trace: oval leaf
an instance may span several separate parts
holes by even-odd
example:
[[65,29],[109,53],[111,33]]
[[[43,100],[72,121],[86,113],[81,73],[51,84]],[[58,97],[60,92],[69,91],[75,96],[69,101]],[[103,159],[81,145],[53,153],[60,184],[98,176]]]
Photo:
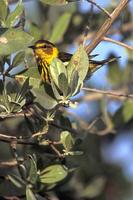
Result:
[[36,79],[39,79],[41,82],[41,78],[39,73],[37,67],[31,67],[27,68],[27,70],[24,70],[26,71],[22,73],[22,76],[28,77]]
[[124,122],[126,122],[126,123],[133,118],[133,102],[131,101],[125,101],[123,106],[123,110],[122,115],[123,113]]
[[59,75],[61,74],[65,74],[63,75],[67,76],[67,73],[66,68],[62,61],[56,58],[52,61],[52,62],[50,66],[50,71],[51,77],[54,83],[56,84],[59,89],[60,89],[59,82]]
[[13,59],[12,64],[13,67],[15,67],[21,63],[24,62],[25,54],[25,52],[23,51],[21,51],[17,53]]
[[39,88],[40,86],[40,79],[39,79],[32,77],[28,78],[30,77],[28,76],[20,75],[16,75],[15,78],[20,84],[23,84],[26,79],[29,78],[29,84],[31,86],[34,88]]
[[29,156],[30,160],[30,169],[29,173],[28,180],[30,183],[35,184],[35,183],[37,179],[38,174],[37,173],[37,166],[35,161],[33,157],[31,156]]
[[3,34],[1,35],[0,40],[0,55],[10,55],[10,54],[23,49],[27,47],[31,42],[33,39],[34,38],[27,33],[21,30],[17,29],[14,29],[12,28],[8,30]]
[[88,56],[83,46],[80,46],[78,50],[76,52],[72,57],[67,67],[68,78],[68,82],[71,83],[72,81],[73,73],[76,72],[78,73],[78,82],[77,87],[76,87],[74,92],[73,93],[74,96],[82,86],[83,84],[83,82],[87,74],[89,66],[89,61]]
[[66,97],[68,93],[68,82],[67,78],[64,73],[61,73],[58,78],[59,88],[63,94],[63,96],[65,96]]
[[9,180],[17,187],[19,188],[23,188],[25,186],[25,182],[18,176],[14,174],[10,175],[8,175]]
[[[33,92],[36,98],[36,101],[43,107],[48,110],[52,109],[57,105],[57,101],[52,97],[50,95],[45,88],[43,84],[41,85],[40,86],[41,81],[40,80],[40,76],[39,78],[35,78],[31,76],[30,75],[30,74],[27,70],[27,74],[26,71],[24,74],[15,76],[15,79],[22,85],[27,78],[29,77],[29,85],[33,87],[31,91]],[[30,72],[34,74],[32,74],[32,75],[36,77],[37,76],[39,75],[35,73],[35,74],[32,72],[35,70],[36,72],[37,70],[35,67],[34,70],[33,71],[31,70]],[[51,91],[49,90],[48,90],[49,92]],[[32,66],[31,68],[33,68]]]
[[26,189],[26,200],[36,200],[36,198],[34,194],[31,189],[27,186]]
[[66,151],[69,152],[72,148],[75,142],[74,141],[74,140],[71,135],[68,131],[63,131],[61,134],[61,142],[63,145]]
[[48,110],[50,110],[54,108],[58,103],[58,102],[47,93],[45,89],[42,89],[38,88],[40,89],[35,88],[31,91],[33,91],[36,98],[36,102],[37,102],[43,107]]
[[56,164],[58,165],[53,165],[46,168],[42,171],[41,170],[40,177],[40,181],[41,183],[45,183],[50,184],[55,183],[60,181],[66,177],[68,173],[66,168],[64,166],[60,165]]
[[59,42],[62,38],[67,29],[70,22],[71,17],[71,13],[66,13],[61,16],[59,18],[55,24],[53,30],[52,34],[50,38],[50,41],[54,43],[57,42]]
[[8,9],[8,4],[7,0],[0,0],[0,21],[3,26],[4,26],[5,20],[7,15]]
[[73,71],[77,71],[79,75],[80,84],[83,80],[84,80],[87,74],[89,66],[89,61],[88,56],[83,46],[81,45],[76,52],[75,52],[70,61],[67,68],[68,76],[68,77],[72,77],[71,76],[73,72]]
[[6,25],[6,27],[12,27],[16,21],[21,15],[23,12],[24,7],[22,3],[22,0],[20,0],[17,5],[14,11],[9,14],[5,23]]

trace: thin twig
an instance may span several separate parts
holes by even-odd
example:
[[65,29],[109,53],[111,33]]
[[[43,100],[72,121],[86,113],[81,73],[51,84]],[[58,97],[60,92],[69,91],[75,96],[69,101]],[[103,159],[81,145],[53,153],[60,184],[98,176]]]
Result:
[[103,41],[105,41],[113,43],[126,48],[133,51],[133,47],[126,44],[122,42],[114,40],[114,39],[106,37],[103,37]]
[[[22,139],[14,137],[15,136],[9,136],[4,134],[0,134],[0,141],[8,143],[10,143],[14,141],[18,142],[17,143],[17,144],[30,145],[41,145],[36,142],[33,142],[27,141],[27,137],[26,139]],[[49,144],[51,144],[55,145],[60,144],[60,141],[55,141],[47,140],[45,141]]]
[[12,140],[10,144],[11,150],[11,152],[17,163],[17,168],[21,178],[24,179],[24,177],[21,167],[21,162],[20,162],[17,150],[17,140],[13,140],[13,142]]
[[64,158],[64,154],[61,154],[59,150],[53,145],[55,144],[50,143],[49,145],[55,153],[56,153],[59,158]]
[[95,2],[91,0],[85,0],[88,2],[94,5],[99,9],[104,12],[107,16],[111,18],[111,16],[109,12],[105,9],[100,6],[100,5]]
[[33,138],[47,134],[48,130],[47,128],[47,130],[40,132],[40,131],[36,133],[33,134],[32,137]]
[[16,196],[4,196],[4,198],[2,199],[7,200],[20,200],[23,199]]
[[115,134],[116,132],[116,131],[108,127],[103,130],[97,130],[93,131],[93,130],[88,133],[95,134],[101,136],[102,136],[106,135],[110,133]]
[[[123,24],[120,29],[116,28],[114,28],[112,29],[107,32],[107,35],[119,34],[123,33],[132,32],[133,30],[133,23],[132,22],[128,22],[130,23]],[[86,37],[86,41],[87,40],[93,39],[92,38],[96,33],[96,31],[90,31],[92,32],[89,31]],[[75,41],[78,43],[82,43],[82,42],[84,38],[84,34],[82,34],[78,36]]]
[[99,119],[97,116],[96,119],[95,119],[91,122],[87,128],[88,131],[92,131],[91,130]]
[[115,9],[111,14],[111,18],[108,18],[101,27],[95,34],[92,39],[89,45],[87,45],[85,49],[86,49],[87,53],[90,54],[97,45],[101,42],[103,38],[106,34],[110,28],[112,24],[115,20],[120,14],[122,11],[126,6],[129,2],[131,0],[121,0],[118,5]]
[[0,162],[0,168],[2,168],[5,167],[3,168],[8,167],[15,167],[17,165],[17,161],[15,159],[11,161],[4,161]]
[[133,95],[131,94],[125,94],[113,91],[107,91],[109,90],[106,91],[97,89],[89,88],[81,88],[84,90],[90,92],[98,93],[101,94],[115,96],[120,98],[124,98],[133,99]]
[[38,143],[29,141],[26,139],[19,139],[13,136],[9,136],[4,134],[0,134],[0,141],[7,143],[10,143],[15,140],[17,141],[17,144],[28,145],[38,145]]
[[[0,114],[0,121],[4,120],[5,119],[19,117],[24,117],[25,116],[25,112],[23,111],[21,112],[15,113],[11,113],[7,114],[9,113],[5,114]],[[27,117],[33,115],[30,113],[26,113],[26,115]]]
[[[89,94],[82,97],[81,99],[88,102],[89,101],[95,101],[99,100],[103,98],[103,94],[99,93],[94,93],[96,92],[92,93],[89,93]],[[125,98],[126,97],[121,97],[121,98],[118,96],[107,95],[109,96],[107,97],[111,100],[121,101],[119,100],[123,101]]]

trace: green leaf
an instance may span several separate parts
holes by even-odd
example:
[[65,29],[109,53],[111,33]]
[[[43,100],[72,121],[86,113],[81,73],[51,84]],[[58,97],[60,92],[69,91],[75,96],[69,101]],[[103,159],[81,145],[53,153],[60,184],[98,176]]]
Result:
[[61,60],[60,60],[56,58],[56,59],[53,60],[50,66],[51,82],[51,84],[53,91],[54,94],[56,99],[58,100],[62,100],[62,92],[63,94],[64,100],[62,101],[66,100],[67,95],[69,94],[70,88],[68,87],[68,83],[66,67]]
[[62,92],[64,94],[62,95],[66,97],[68,93],[68,82],[67,78],[64,73],[61,73],[58,78],[59,88]]
[[70,96],[72,96],[75,92],[76,91],[77,91],[78,82],[79,78],[78,72],[76,71],[75,71],[71,74],[70,81],[70,91],[71,89]]
[[45,88],[33,88],[32,91],[33,91],[35,96],[36,96],[36,102],[37,102],[43,107],[48,110],[50,110],[54,108],[58,103],[56,99],[55,99],[49,95]]
[[26,189],[26,200],[37,200],[34,194],[29,186],[27,186]]
[[22,109],[22,107],[19,103],[11,101],[10,103],[9,101],[10,112],[14,113],[17,112],[21,111]]
[[123,82],[124,74],[125,74],[118,64],[119,63],[113,62],[111,64],[110,62],[110,67],[108,69],[108,74],[107,74],[109,82],[114,85],[117,84],[121,84]]
[[53,81],[60,90],[59,79],[59,75],[62,74],[64,74],[67,78],[67,73],[66,68],[62,61],[56,58],[52,61],[52,62],[50,66],[50,73]]
[[20,84],[24,84],[23,83],[29,76],[29,85],[33,87],[31,91],[32,91],[36,98],[36,101],[41,104],[40,105],[46,109],[48,109],[49,110],[54,108],[57,104],[56,98],[55,100],[49,93],[51,93],[50,89],[48,87],[48,91],[46,87],[45,88],[43,83],[41,86],[40,82],[41,84],[40,76],[38,72],[38,69],[35,67],[29,67],[31,68],[27,68],[29,69],[21,75],[19,75],[15,76],[15,78]]
[[20,63],[24,62],[25,54],[25,52],[23,51],[21,51],[17,53],[13,59],[12,64],[13,67],[15,67],[19,65]]
[[26,25],[26,31],[27,29],[28,33],[34,37],[35,41],[39,40],[42,36],[42,34],[39,27],[35,24],[31,22],[27,21],[26,21],[25,25],[26,23],[25,27]]
[[71,13],[66,13],[61,16],[59,18],[56,22],[54,26],[52,34],[50,38],[50,41],[54,43],[57,42],[59,42],[62,38],[67,29],[70,22],[71,17]]
[[72,148],[75,142],[71,135],[68,131],[63,131],[61,134],[61,139],[60,139],[62,144],[63,144],[64,147],[67,152],[69,152]]
[[8,8],[8,4],[7,0],[0,0],[0,21],[2,26],[5,27],[5,20],[7,16]]
[[78,78],[78,83],[76,88],[73,94],[73,95],[76,94],[76,93],[82,85],[85,78],[87,74],[89,65],[89,61],[88,56],[83,46],[80,46],[73,56],[72,57],[67,67],[68,79],[68,83],[71,83],[72,81],[73,73],[77,72],[79,77]]
[[41,79],[37,66],[35,67],[31,67],[27,68],[27,70],[21,74],[23,75],[21,76],[30,77],[35,79],[39,79],[41,82]]
[[30,91],[31,88],[29,84],[29,78],[27,78],[24,82],[19,91],[19,93],[18,91],[15,97],[15,101],[20,104],[25,98],[26,94]]
[[88,56],[83,46],[81,45],[76,52],[75,52],[70,61],[67,68],[68,76],[68,77],[72,77],[71,76],[73,72],[73,71],[77,71],[79,75],[79,79],[81,83],[85,78],[87,74],[89,65],[89,61]]
[[53,109],[58,103],[56,99],[51,96],[53,95],[50,95],[51,91],[52,90],[47,90],[47,88],[42,85],[42,88],[40,85],[40,88],[33,88],[32,91],[33,91],[35,96],[36,96],[36,102],[37,102],[46,109],[49,110]]
[[74,156],[78,156],[83,155],[83,152],[81,151],[70,151],[69,150],[68,155]]
[[52,165],[46,168],[40,172],[40,182],[43,183],[50,184],[58,182],[65,178],[67,176],[68,172],[66,168],[64,166],[56,164],[57,165]]
[[114,128],[118,128],[119,127],[123,124],[127,123],[128,122],[132,119],[133,119],[133,102],[129,100],[125,101],[121,107],[117,110],[112,119],[112,121]]
[[62,93],[61,95],[57,87],[53,81],[54,80],[51,80],[51,84],[52,90],[54,94],[55,99],[58,100],[58,101],[62,99]]
[[19,1],[14,11],[9,14],[7,18],[5,23],[6,25],[6,27],[13,27],[16,21],[21,15],[23,12],[24,7],[22,1],[23,0],[19,0]]
[[38,176],[37,171],[37,167],[35,159],[30,155],[29,157],[30,159],[30,169],[28,179],[27,179],[30,183],[35,184]]
[[[0,105],[0,113],[3,112],[7,112],[8,111],[6,107],[7,106],[5,106],[1,104]],[[1,102],[0,101],[0,103],[1,103]]]
[[15,78],[20,84],[23,84],[26,79],[29,78],[29,85],[33,87],[34,88],[39,88],[40,86],[40,79],[35,78],[27,76],[20,75],[16,75]]
[[10,55],[10,54],[20,50],[24,49],[30,44],[33,39],[34,38],[27,33],[21,30],[17,29],[14,29],[12,28],[8,30],[3,34],[1,35],[0,40],[0,55]]
[[8,179],[17,187],[20,188],[24,187],[25,183],[20,177],[14,174],[10,175],[8,175]]
[[19,82],[12,81],[14,82],[9,81],[8,83],[7,81],[6,87],[4,91],[1,99],[0,100],[1,104],[5,106],[3,108],[5,107],[7,112],[9,113],[12,112],[16,112],[21,111],[23,106],[25,105],[26,99],[26,94],[30,91],[31,87],[29,85],[29,80],[27,79],[23,84],[21,87],[18,83]]
[[67,1],[65,0],[39,0],[43,3],[44,3],[52,5],[62,5],[67,4]]
[[125,103],[124,101],[123,109],[122,113],[123,113],[124,122],[127,122],[133,118],[133,102],[131,101],[126,101]]

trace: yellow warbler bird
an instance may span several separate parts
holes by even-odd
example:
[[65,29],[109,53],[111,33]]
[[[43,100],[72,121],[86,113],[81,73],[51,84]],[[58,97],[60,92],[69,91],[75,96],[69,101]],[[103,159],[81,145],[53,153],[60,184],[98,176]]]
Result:
[[[50,41],[44,40],[38,40],[33,46],[29,46],[29,48],[32,48],[34,52],[35,57],[37,62],[39,72],[41,76],[42,81],[45,82],[50,83],[49,68],[49,67],[51,63],[54,58],[58,58],[63,62],[69,62],[72,56],[72,54],[64,52],[60,52],[58,48],[52,43]],[[112,59],[108,59],[100,61],[96,61],[91,59],[95,56],[92,56],[88,55],[89,63],[88,70],[89,74],[90,72],[94,72],[95,70],[103,65],[113,61],[116,58]]]

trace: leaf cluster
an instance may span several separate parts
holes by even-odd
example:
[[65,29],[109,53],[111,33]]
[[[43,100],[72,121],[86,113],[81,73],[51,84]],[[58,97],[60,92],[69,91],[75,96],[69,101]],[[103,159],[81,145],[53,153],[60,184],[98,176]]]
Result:
[[[89,109],[93,109],[90,119],[83,120],[72,115],[67,108],[76,105],[74,98],[82,90],[86,77],[90,78],[92,73],[98,69],[96,68],[91,72],[89,59],[83,45],[79,46],[68,63],[64,63],[57,58],[53,60],[49,68],[50,80],[50,84],[42,82],[33,53],[28,47],[40,38],[46,39],[64,48],[66,43],[70,44],[78,30],[80,34],[84,23],[88,17],[88,13],[84,14],[79,12],[78,4],[69,5],[70,0],[50,0],[52,1],[42,0],[38,1],[42,11],[41,19],[39,23],[33,21],[28,19],[23,1],[19,0],[12,11],[7,0],[1,0],[0,3],[0,121],[0,131],[6,132],[9,144],[12,146],[17,143],[15,157],[9,157],[17,162],[12,172],[6,171],[4,180],[11,183],[15,188],[20,189],[22,195],[25,195],[27,200],[34,200],[41,196],[44,198],[52,192],[56,192],[61,185],[61,191],[75,190],[80,198],[91,198],[99,196],[104,189],[106,181],[105,175],[102,170],[101,163],[103,164],[99,155],[100,150],[97,144],[97,137],[95,138],[94,133],[97,135],[116,132],[122,124],[125,126],[133,120],[133,107],[131,101],[122,101],[119,109],[111,116],[109,109],[110,98],[109,100],[103,96],[99,98],[86,94],[83,97],[79,98],[79,102],[88,97],[94,101],[94,106],[89,105]],[[119,63],[110,65],[106,77],[112,88],[119,86],[128,85],[127,82],[132,82],[132,57],[130,56],[130,61],[123,70],[119,65]],[[77,182],[72,188],[70,184],[71,189],[67,187],[68,180],[71,175],[79,165],[82,165],[78,172],[80,175],[72,179]],[[98,13],[95,16],[94,29],[100,26],[101,20],[105,17]],[[93,121],[94,115],[99,117],[95,124]],[[9,151],[9,146],[4,148],[4,153]],[[51,18],[51,13],[56,16]],[[3,190],[3,196],[7,196]],[[57,5],[61,5],[61,12],[60,9]],[[91,137],[88,133],[93,133]],[[1,181],[0,183],[0,193],[1,191]],[[92,119],[92,125],[89,124]],[[123,39],[127,36],[123,35]],[[81,159],[81,164],[78,160]],[[68,8],[66,12],[66,5]],[[63,47],[61,45],[63,40]],[[12,142],[12,135],[14,136]]]
[[[18,173],[7,174],[7,180],[11,182],[15,187],[22,190],[26,195],[26,199],[36,199],[36,194],[43,192],[44,194],[53,188],[68,175],[69,171],[68,167],[62,164],[62,160],[64,160],[68,157],[74,157],[82,154],[82,152],[78,150],[73,150],[76,141],[69,131],[60,131],[60,138],[57,143],[57,144],[47,139],[47,135],[50,130],[50,124],[54,121],[55,113],[61,107],[69,104],[70,99],[78,93],[83,86],[83,82],[88,71],[88,64],[89,66],[88,56],[82,45],[81,45],[72,57],[69,63],[65,64],[58,59],[54,59],[49,68],[49,72],[51,81],[51,85],[41,82],[40,76],[31,50],[27,48],[32,41],[36,39],[32,33],[32,31],[28,33],[25,28],[26,27],[25,20],[26,20],[25,13],[25,9],[22,0],[17,3],[13,11],[10,10],[10,6],[6,0],[2,0],[0,3],[0,26],[1,30],[0,35],[0,74],[1,78],[0,87],[0,118],[4,120],[2,127],[6,125],[9,128],[12,121],[16,125],[15,130],[19,130],[19,127],[26,126],[25,130],[29,129],[31,136],[38,147],[43,149],[43,154],[47,153],[46,148],[51,148],[54,152],[50,153],[47,165],[43,160],[41,155],[33,157],[33,156],[26,154],[27,158],[21,163],[17,158]],[[69,24],[71,17],[71,13],[65,13],[58,20],[54,27],[50,37],[52,42],[57,42],[61,40]],[[22,113],[22,118],[16,123],[18,113]],[[33,152],[36,154],[39,149],[35,149]],[[39,159],[43,163],[40,168]],[[11,116],[11,122],[7,118]],[[16,132],[16,139],[19,139]],[[51,155],[54,159],[50,159]],[[23,137],[20,132],[19,135]],[[65,26],[63,26],[65,20]]]

